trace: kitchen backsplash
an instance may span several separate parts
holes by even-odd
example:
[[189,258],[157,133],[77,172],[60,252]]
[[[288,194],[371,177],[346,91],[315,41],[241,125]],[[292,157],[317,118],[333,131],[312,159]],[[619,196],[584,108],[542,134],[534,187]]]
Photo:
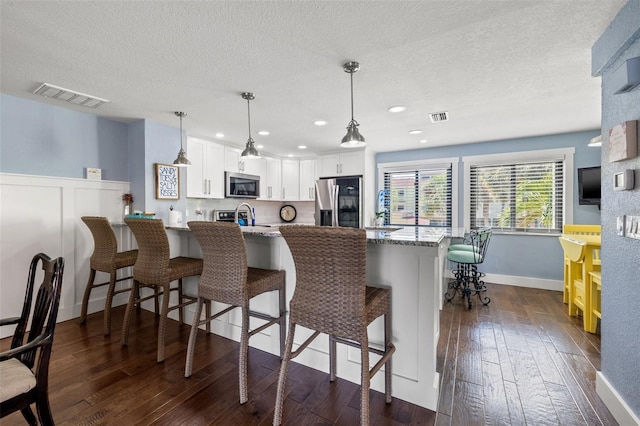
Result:
[[[314,215],[315,211],[315,204],[311,201],[263,201],[251,199],[245,201],[255,209],[256,221],[257,224],[272,224],[281,222],[279,215],[280,209],[283,205],[289,204],[295,206],[297,214],[293,223],[300,223],[311,224],[315,223]],[[234,210],[244,200],[234,199],[219,199],[215,200],[203,199],[187,199],[187,210],[183,215],[185,222],[190,220],[201,219],[211,220],[213,209],[224,210]]]

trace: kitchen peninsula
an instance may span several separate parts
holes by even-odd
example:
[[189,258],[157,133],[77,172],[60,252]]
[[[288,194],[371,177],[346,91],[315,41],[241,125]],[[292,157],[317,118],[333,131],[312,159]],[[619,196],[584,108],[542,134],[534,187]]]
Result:
[[[405,227],[393,232],[367,231],[367,285],[392,287],[392,308],[393,342],[397,348],[393,358],[393,371],[392,392],[395,397],[432,410],[437,410],[439,375],[436,371],[436,349],[439,336],[439,313],[442,297],[444,262],[449,241],[444,231],[428,228]],[[287,304],[292,297],[295,284],[295,266],[290,252],[277,227],[243,227],[249,266],[286,270]],[[187,227],[167,227],[172,255],[201,256],[200,246]],[[338,345],[338,377],[360,384],[359,350],[345,345]],[[318,338],[294,361],[328,373],[328,338]],[[239,342],[241,318],[239,310],[234,310],[211,322],[212,332]],[[279,332],[274,326],[252,337],[249,345],[279,356]],[[277,295],[266,293],[251,300],[252,309],[275,315],[278,307]],[[369,327],[369,338],[372,345],[382,347],[383,337],[383,322],[378,318]],[[376,375],[370,384],[373,389],[384,392],[383,375]],[[301,344],[312,332],[301,328],[296,334],[296,344]],[[196,279],[191,279],[185,291],[195,293]],[[188,310],[186,321],[191,322],[193,310]],[[377,360],[377,356],[372,354],[372,366]],[[214,310],[225,307],[214,303]]]

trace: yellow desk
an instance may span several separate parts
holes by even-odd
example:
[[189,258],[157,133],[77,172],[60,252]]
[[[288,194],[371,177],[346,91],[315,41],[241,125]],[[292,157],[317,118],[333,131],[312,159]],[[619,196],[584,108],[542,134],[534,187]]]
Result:
[[601,235],[563,235],[559,239],[564,251],[565,256],[570,262],[568,282],[569,281],[568,313],[573,316],[577,315],[579,308],[582,312],[584,329],[589,332],[594,332],[596,327],[597,321],[593,321],[591,313],[593,310],[589,287],[590,273],[600,268],[594,267],[594,251],[599,250],[601,246]]

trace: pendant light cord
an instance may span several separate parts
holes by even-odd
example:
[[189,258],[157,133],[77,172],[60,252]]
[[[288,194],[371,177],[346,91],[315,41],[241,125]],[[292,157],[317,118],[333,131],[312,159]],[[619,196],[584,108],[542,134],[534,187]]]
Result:
[[181,146],[181,150],[183,150],[183,132],[182,127],[183,113],[181,113],[179,114],[180,118],[180,134]]
[[251,139],[251,129],[250,112],[250,99],[247,99],[248,118],[248,125],[249,135],[249,139]]
[[353,70],[351,73],[350,71],[351,90],[351,113],[352,117],[351,122],[355,121],[354,118],[354,114],[353,89]]

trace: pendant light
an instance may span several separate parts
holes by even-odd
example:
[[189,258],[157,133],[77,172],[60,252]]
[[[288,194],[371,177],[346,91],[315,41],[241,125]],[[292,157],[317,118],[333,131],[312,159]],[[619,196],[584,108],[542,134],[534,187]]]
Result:
[[255,147],[255,143],[251,136],[250,113],[250,101],[255,99],[254,94],[249,92],[243,92],[241,97],[247,101],[248,119],[248,123],[249,137],[246,143],[246,148],[241,152],[241,157],[250,158],[259,157],[260,155]]
[[191,165],[191,162],[187,159],[186,154],[183,148],[183,140],[182,119],[185,115],[186,117],[186,113],[178,111],[174,114],[180,118],[180,150],[176,159],[173,163],[176,166],[183,167]]
[[351,148],[362,147],[366,145],[364,137],[359,132],[357,127],[360,126],[354,118],[353,109],[353,74],[359,70],[359,62],[348,62],[343,65],[344,71],[350,74],[351,86],[351,120],[347,127],[347,133],[343,138],[341,144],[342,147]]

